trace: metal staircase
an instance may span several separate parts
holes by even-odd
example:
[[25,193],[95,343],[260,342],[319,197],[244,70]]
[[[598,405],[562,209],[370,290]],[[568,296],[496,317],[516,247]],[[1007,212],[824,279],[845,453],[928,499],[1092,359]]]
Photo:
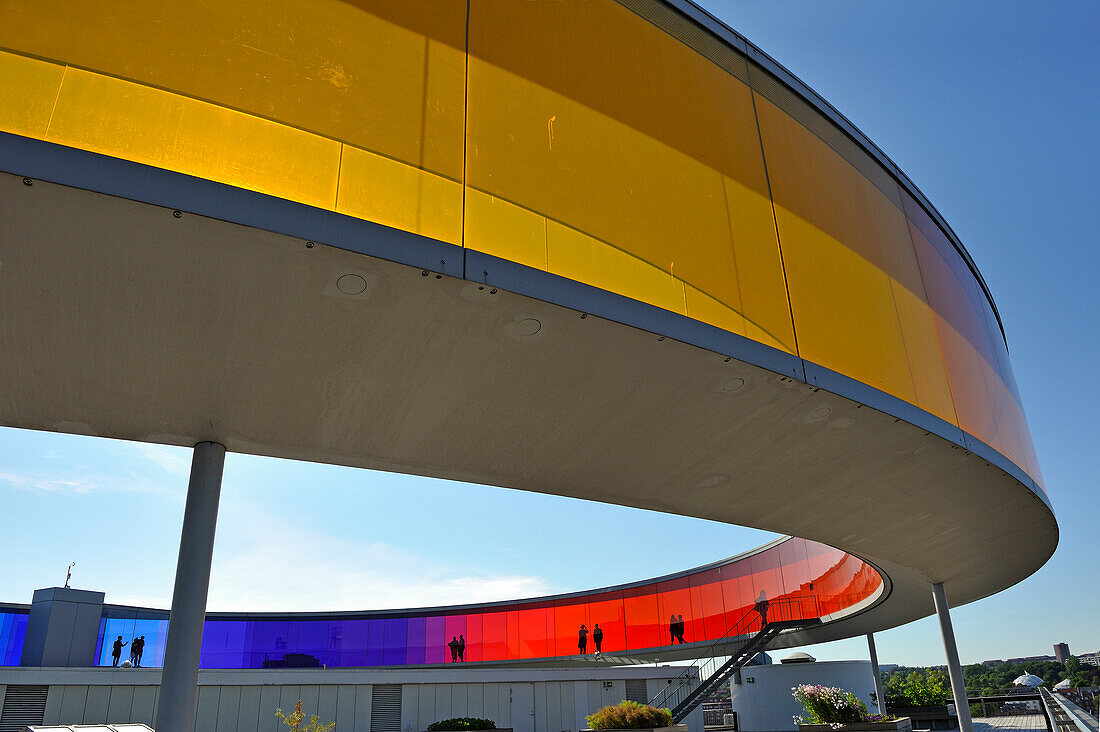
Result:
[[782,631],[821,624],[816,598],[784,598],[768,603],[768,614],[781,618],[762,624],[763,619],[755,608],[748,611],[719,638],[703,649],[704,656],[689,666],[650,702],[650,706],[670,708],[675,724],[680,722],[748,662]]

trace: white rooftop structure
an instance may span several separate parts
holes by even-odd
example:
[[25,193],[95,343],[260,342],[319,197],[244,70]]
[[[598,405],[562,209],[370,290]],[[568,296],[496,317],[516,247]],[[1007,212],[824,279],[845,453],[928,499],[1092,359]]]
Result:
[[1025,673],[1017,678],[1012,682],[1014,686],[1024,686],[1034,688],[1039,687],[1044,681],[1039,677],[1029,673]]

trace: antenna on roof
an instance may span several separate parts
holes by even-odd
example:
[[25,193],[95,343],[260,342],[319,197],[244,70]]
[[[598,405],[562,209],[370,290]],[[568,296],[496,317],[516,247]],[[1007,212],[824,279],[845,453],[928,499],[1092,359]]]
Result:
[[67,570],[67,574],[64,586],[64,588],[70,588],[71,572],[72,568],[75,566],[76,562],[74,561],[69,564]]

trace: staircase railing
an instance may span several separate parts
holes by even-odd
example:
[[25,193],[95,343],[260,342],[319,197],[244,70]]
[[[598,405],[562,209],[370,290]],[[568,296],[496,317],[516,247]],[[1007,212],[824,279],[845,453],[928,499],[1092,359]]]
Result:
[[695,662],[689,665],[650,701],[651,706],[670,708],[677,723],[708,697],[721,682],[747,663],[781,630],[820,623],[819,603],[816,597],[797,597],[772,600],[767,602],[766,615],[773,619],[764,624],[765,616],[755,607],[749,609],[718,638],[698,649],[701,655]]

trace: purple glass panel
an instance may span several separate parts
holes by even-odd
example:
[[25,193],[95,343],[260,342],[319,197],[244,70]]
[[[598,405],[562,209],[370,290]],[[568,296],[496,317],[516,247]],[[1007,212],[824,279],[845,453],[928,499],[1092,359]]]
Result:
[[383,665],[403,665],[406,657],[406,648],[407,620],[403,618],[384,619],[384,644]]
[[406,642],[407,646],[406,661],[407,664],[421,664],[425,663],[425,647],[427,618],[421,617],[417,618],[409,618],[407,626],[407,637]]

